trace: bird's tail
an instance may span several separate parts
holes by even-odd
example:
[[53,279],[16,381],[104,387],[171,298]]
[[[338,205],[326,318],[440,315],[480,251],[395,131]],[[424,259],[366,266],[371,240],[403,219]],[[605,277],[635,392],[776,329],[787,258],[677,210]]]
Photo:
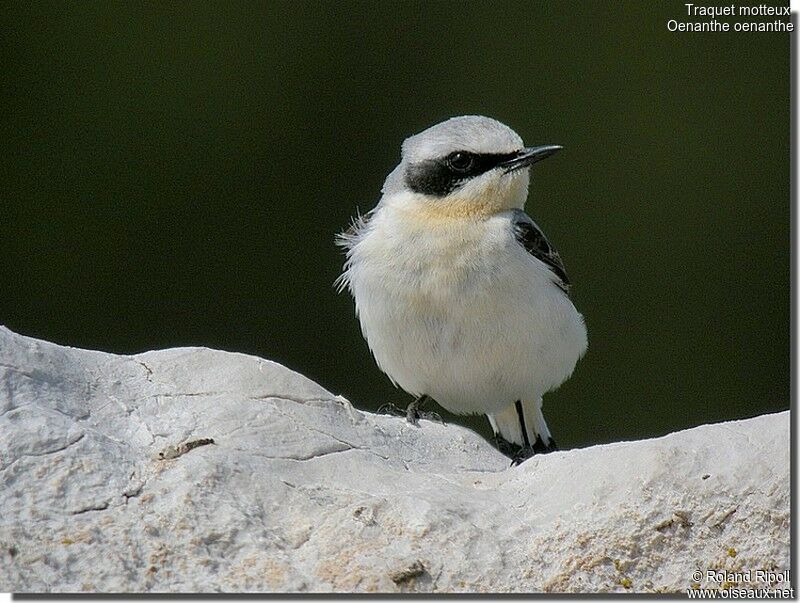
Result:
[[558,449],[542,414],[542,402],[539,398],[531,401],[518,401],[498,412],[487,415],[495,435],[499,436],[508,442],[524,448],[530,448],[537,452],[548,452]]

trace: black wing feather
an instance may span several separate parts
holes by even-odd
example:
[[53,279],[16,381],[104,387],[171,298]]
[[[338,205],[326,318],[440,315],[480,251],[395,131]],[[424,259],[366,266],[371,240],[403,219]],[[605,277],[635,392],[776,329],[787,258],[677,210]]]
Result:
[[557,285],[567,293],[571,284],[560,256],[556,249],[551,245],[541,230],[525,212],[519,211],[512,222],[515,236],[517,240],[528,252],[546,265],[558,278]]

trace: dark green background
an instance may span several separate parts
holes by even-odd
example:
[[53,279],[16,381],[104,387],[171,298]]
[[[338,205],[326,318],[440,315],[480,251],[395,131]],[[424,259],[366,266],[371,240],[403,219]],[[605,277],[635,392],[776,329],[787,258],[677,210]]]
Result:
[[[562,253],[574,286],[573,299],[588,321],[590,350],[567,385],[545,398],[545,414],[562,448],[657,435],[684,427],[789,408],[789,36],[775,33],[668,33],[666,20],[683,17],[683,2],[332,2],[104,3],[5,3],[2,13],[0,125],[2,235],[0,239],[0,322],[20,333],[76,346],[128,353],[170,346],[200,345],[246,352],[280,361],[370,410],[387,401],[408,402],[377,369],[360,334],[351,299],[331,287],[343,261],[332,239],[358,207],[366,211],[376,203],[383,178],[397,162],[402,139],[449,116],[475,112],[495,117],[517,130],[529,144],[558,143],[567,149],[535,168],[527,208]],[[468,420],[486,433],[485,418]]]

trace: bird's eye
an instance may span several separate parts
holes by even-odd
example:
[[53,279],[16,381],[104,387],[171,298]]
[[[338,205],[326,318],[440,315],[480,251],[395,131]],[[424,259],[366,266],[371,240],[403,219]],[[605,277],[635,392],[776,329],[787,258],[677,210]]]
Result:
[[465,152],[455,152],[448,156],[446,161],[449,168],[458,172],[467,172],[473,165],[474,161],[474,157],[472,154]]

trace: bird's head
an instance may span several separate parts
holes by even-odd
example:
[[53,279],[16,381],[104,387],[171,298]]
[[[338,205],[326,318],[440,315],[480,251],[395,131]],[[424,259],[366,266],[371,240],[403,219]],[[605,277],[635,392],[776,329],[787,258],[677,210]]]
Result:
[[522,208],[527,197],[529,181],[529,167],[534,163],[551,155],[562,148],[556,145],[525,147],[521,138],[513,130],[496,120],[481,116],[462,116],[449,119],[406,139],[402,146],[402,161],[388,177],[383,188],[383,202],[400,205],[419,213],[427,218],[445,218],[475,216],[487,216],[513,208]]

